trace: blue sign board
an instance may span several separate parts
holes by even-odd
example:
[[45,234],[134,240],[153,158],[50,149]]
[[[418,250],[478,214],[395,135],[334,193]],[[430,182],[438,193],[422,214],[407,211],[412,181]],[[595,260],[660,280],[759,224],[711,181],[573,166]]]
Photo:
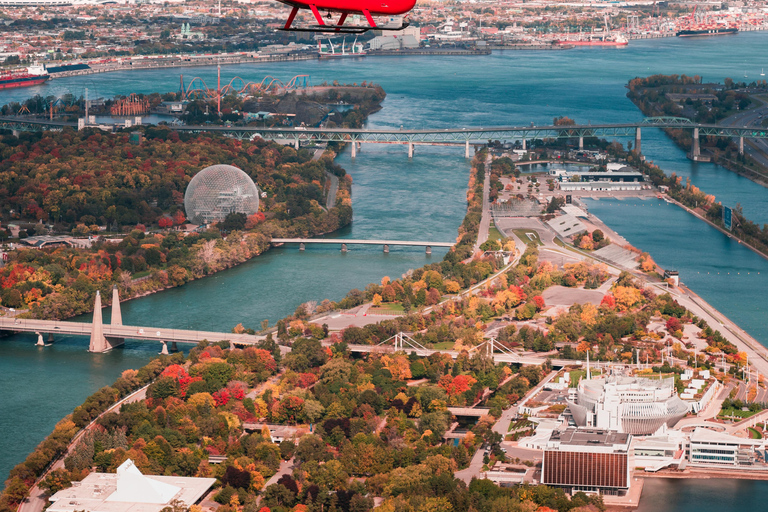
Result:
[[732,208],[725,206],[723,206],[722,219],[726,229],[730,231],[732,230]]

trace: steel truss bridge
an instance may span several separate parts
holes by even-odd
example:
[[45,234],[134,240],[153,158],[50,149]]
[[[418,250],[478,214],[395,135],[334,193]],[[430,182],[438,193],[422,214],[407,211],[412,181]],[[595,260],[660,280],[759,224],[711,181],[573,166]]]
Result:
[[[698,124],[684,118],[670,117],[653,117],[634,123],[612,124],[597,124],[562,126],[481,127],[441,129],[396,129],[378,128],[366,129],[289,127],[275,128],[244,126],[188,125],[174,126],[172,130],[199,133],[221,133],[241,139],[249,139],[257,136],[271,140],[285,140],[305,142],[345,142],[411,144],[443,144],[486,143],[490,140],[528,140],[554,138],[637,137],[641,128],[662,128],[698,130],[699,136],[736,137],[768,139],[768,129],[753,127],[723,126],[712,124]],[[77,128],[77,123],[14,116],[0,117],[0,128],[24,131],[36,131],[50,129]]]

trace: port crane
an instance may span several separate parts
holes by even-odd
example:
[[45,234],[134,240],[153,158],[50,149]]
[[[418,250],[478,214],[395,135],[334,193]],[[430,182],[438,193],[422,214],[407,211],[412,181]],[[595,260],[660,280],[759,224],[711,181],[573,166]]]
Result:
[[[394,27],[377,25],[373,18],[374,15],[394,16],[408,13],[415,6],[416,0],[388,0],[384,3],[380,0],[277,0],[292,8],[284,27],[280,29],[284,31],[342,33],[362,33],[372,29],[381,30],[401,30],[409,25],[404,21],[400,26]],[[300,9],[311,11],[317,24],[300,27],[292,27],[293,23],[297,14]],[[364,16],[369,26],[343,25],[350,13]],[[337,22],[333,23],[333,13],[340,15]],[[325,18],[320,14],[322,10],[325,14]]]

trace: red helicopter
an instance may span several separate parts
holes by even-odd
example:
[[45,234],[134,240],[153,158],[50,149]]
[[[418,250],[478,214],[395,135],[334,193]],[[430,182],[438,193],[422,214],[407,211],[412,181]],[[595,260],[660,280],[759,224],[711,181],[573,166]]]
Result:
[[[372,15],[397,15],[406,13],[413,9],[417,0],[278,0],[282,3],[291,6],[292,10],[285,25],[281,30],[288,31],[315,32],[360,33],[373,29],[380,30],[401,30],[408,26],[407,22],[398,27],[383,27],[377,26]],[[318,24],[300,28],[292,28],[291,26],[299,9],[307,9],[311,10]],[[370,26],[343,26],[348,14],[363,14]],[[328,20],[332,19],[332,13],[340,13],[340,18],[336,24],[326,23],[321,15],[320,10],[325,11]]]

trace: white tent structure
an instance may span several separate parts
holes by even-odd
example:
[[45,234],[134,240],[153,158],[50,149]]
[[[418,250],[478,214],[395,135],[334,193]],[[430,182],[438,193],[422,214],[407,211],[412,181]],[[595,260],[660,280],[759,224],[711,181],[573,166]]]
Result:
[[167,504],[181,491],[180,487],[161,482],[144,476],[135,465],[131,459],[127,459],[117,470],[117,490],[106,499],[107,502],[134,502],[160,504]]

